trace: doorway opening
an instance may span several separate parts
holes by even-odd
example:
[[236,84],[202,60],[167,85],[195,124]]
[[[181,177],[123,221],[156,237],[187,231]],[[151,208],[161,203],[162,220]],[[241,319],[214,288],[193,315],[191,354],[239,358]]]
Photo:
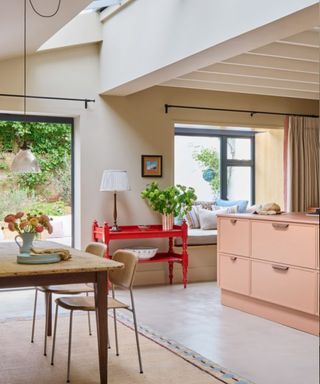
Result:
[[[22,115],[0,114],[0,227],[0,242],[13,241],[16,233],[9,230],[3,218],[8,214],[14,214],[19,211],[32,214],[45,214],[50,217],[54,232],[50,235],[45,231],[39,235],[41,239],[54,241],[69,246],[73,246],[73,131],[73,118],[34,116],[27,116],[26,125]],[[29,147],[38,160],[41,169],[40,173],[13,173],[10,168],[14,157],[23,143],[27,142]]]

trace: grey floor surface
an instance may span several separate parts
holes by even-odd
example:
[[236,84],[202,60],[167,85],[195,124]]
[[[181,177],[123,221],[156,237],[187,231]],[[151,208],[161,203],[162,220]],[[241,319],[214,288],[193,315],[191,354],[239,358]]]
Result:
[[[180,285],[136,288],[135,292],[138,320],[164,336],[171,338],[192,349],[224,367],[258,384],[319,384],[319,338],[221,305],[219,290],[215,283],[193,283],[185,289]],[[20,292],[0,292],[0,321],[5,319],[19,317],[31,317],[34,295],[33,291],[24,291]],[[43,301],[39,301],[39,313],[43,313]],[[125,294],[120,292],[119,296],[124,298]]]

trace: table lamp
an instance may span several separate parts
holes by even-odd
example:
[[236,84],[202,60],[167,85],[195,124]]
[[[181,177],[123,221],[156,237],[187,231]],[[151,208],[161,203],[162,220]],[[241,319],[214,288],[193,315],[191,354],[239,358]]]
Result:
[[100,188],[100,191],[108,191],[114,193],[114,209],[113,213],[114,223],[110,231],[121,231],[117,224],[117,192],[122,191],[126,191],[130,190],[128,179],[127,171],[121,170],[104,170],[102,177]]

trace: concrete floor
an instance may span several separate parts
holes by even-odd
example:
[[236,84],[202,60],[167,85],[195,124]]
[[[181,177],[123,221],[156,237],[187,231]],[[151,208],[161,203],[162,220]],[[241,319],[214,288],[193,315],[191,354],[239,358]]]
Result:
[[[140,323],[148,326],[164,336],[171,338],[192,349],[231,371],[258,384],[319,384],[319,342],[317,337],[220,305],[219,290],[215,283],[195,283],[189,285],[186,290],[180,285],[136,288],[135,293],[138,319]],[[21,292],[0,292],[0,321],[7,318],[31,316],[34,295],[32,290]],[[39,312],[43,313],[42,303],[39,307]],[[124,297],[124,293],[120,292],[119,296]]]

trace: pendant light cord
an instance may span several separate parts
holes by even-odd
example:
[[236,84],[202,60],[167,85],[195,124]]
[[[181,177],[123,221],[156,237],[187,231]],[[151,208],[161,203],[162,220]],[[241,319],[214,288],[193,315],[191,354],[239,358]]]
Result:
[[53,13],[49,14],[43,14],[38,11],[35,7],[32,1],[33,0],[29,0],[30,5],[35,13],[39,16],[45,18],[50,18],[55,16],[59,11],[61,6],[61,1],[63,0],[58,0],[57,8],[56,9]]
[[[23,66],[23,73],[24,77],[23,82],[23,94],[24,98],[23,102],[24,124],[24,126],[26,126],[27,120],[26,112],[27,92],[27,0],[24,0],[24,30],[23,51],[24,55]],[[46,15],[39,12],[35,7],[32,1],[33,0],[29,0],[30,5],[35,13],[41,17],[46,18],[50,18],[55,16],[59,11],[61,6],[61,1],[63,0],[58,0],[57,8],[56,9],[53,13],[49,14]],[[26,141],[24,140],[23,146],[26,147]]]
[[24,101],[23,105],[24,119],[24,128],[26,125],[26,119],[27,121],[26,114],[26,100],[27,76],[27,0],[24,0],[24,48],[23,46],[24,54],[23,66],[24,80],[23,84]]

